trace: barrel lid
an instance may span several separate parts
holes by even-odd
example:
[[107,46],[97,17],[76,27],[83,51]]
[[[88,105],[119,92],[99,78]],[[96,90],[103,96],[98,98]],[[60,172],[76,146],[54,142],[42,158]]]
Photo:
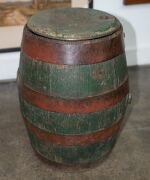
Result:
[[81,8],[61,8],[59,9],[50,9],[42,11],[39,12],[31,17],[28,21],[27,25],[30,30],[35,33],[42,36],[55,39],[64,40],[81,40],[99,38],[112,34],[120,28],[120,22],[113,16],[105,12],[97,10]]

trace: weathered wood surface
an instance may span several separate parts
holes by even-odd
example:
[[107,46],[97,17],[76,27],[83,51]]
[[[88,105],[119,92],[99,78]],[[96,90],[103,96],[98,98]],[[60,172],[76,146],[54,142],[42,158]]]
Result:
[[[129,87],[125,51],[124,53],[123,31],[122,26],[116,18],[103,12],[99,12],[95,11],[79,9],[69,10],[65,9],[69,11],[61,17],[59,15],[65,10],[57,10],[61,13],[56,14],[55,9],[52,13],[57,16],[51,17],[51,12],[47,11],[41,13],[50,16],[49,20],[50,26],[48,26],[48,17],[41,22],[42,16],[38,18],[39,14],[35,17],[31,18],[24,30],[22,45],[22,50],[20,58],[20,64],[18,72],[18,84],[21,112],[28,131],[32,146],[39,155],[53,162],[70,165],[77,164],[84,164],[94,162],[104,158],[111,150],[115,142],[122,123],[123,117],[126,111],[127,105],[129,101]],[[83,23],[81,20],[88,12],[89,21]],[[64,21],[59,24],[60,29],[56,31],[56,27],[60,21],[66,19],[70,18],[70,22]],[[78,28],[73,29],[74,26],[72,21],[77,25],[78,23]],[[71,17],[75,12],[77,16]],[[94,13],[96,17],[90,15]],[[81,24],[86,25],[82,28]],[[83,30],[86,26],[87,31]],[[80,10],[82,13],[76,13]],[[71,16],[65,16],[69,14],[70,12]],[[60,20],[56,21],[59,16]],[[95,18],[95,21],[91,22]]]
[[120,118],[120,117],[124,115],[128,102],[128,95],[124,98],[118,103],[111,107],[104,110],[98,111],[91,113],[70,113],[54,112],[48,111],[33,105],[25,100],[24,100],[22,96],[20,96],[21,108],[22,114],[24,119],[25,119],[35,126],[42,130],[50,133],[61,134],[88,134],[106,128],[111,127],[111,125],[117,122]]
[[35,33],[41,35],[45,37],[57,39],[62,40],[81,40],[99,38],[109,35],[113,33],[119,29],[121,25],[117,18],[105,12],[91,9],[83,8],[61,8],[59,9],[53,9],[49,10],[41,11],[35,15],[30,18],[27,24],[28,28]]
[[81,164],[82,165],[89,163],[94,163],[94,162],[102,159],[107,155],[108,155],[113,147],[117,139],[117,133],[112,135],[111,137],[104,141],[102,141],[92,144],[90,144],[86,146],[72,146],[66,147],[49,143],[47,143],[44,141],[42,141],[35,136],[31,131],[28,131],[30,139],[31,139],[31,144],[35,151],[41,156],[53,162],[59,163],[61,164],[70,165],[72,166],[76,164],[77,165]]
[[98,142],[103,141],[109,138],[110,137],[119,130],[122,121],[120,120],[116,123],[111,126],[112,127],[106,128],[97,132],[92,133],[88,134],[80,135],[63,135],[55,134],[48,132],[46,132],[36,127],[24,119],[25,123],[27,127],[28,131],[32,132],[36,137],[36,138],[48,143],[51,143],[56,145],[60,145],[65,147],[66,146],[84,146]]
[[35,106],[43,109],[49,111],[53,112],[72,113],[90,113],[103,110],[107,108],[109,108],[118,103],[125,97],[128,95],[129,91],[128,79],[126,79],[120,87],[102,95],[98,96],[91,97],[82,99],[64,99],[51,96],[47,96],[33,90],[24,85],[20,84],[20,89],[19,87],[20,93],[20,95],[28,102]]
[[120,29],[114,33],[108,36],[102,38],[89,40],[81,41],[64,41],[60,40],[50,39],[40,36],[38,36],[30,31],[26,26],[24,30],[22,42],[22,50],[26,55],[32,59],[35,59],[44,62],[54,64],[92,64],[112,59],[112,58],[124,53],[124,45],[123,36],[124,38],[122,27],[120,27]]
[[108,91],[110,91],[118,87],[126,77],[127,75],[126,61],[125,54],[122,54],[116,57],[111,60],[100,63],[88,65],[56,65],[44,63],[28,58],[25,54],[22,53],[21,56],[20,68],[19,72],[22,80],[26,85],[32,89],[40,92],[47,95],[56,97],[72,99],[79,98],[84,98],[93,96],[97,96]]

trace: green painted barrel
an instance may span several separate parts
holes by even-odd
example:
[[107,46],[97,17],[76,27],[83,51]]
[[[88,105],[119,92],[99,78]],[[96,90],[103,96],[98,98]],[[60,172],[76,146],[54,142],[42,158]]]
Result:
[[101,160],[111,151],[116,141],[126,110],[129,98],[129,93],[128,76],[124,46],[124,36],[122,26],[117,18],[105,12],[90,9],[74,8],[67,8],[63,9],[54,9],[42,11],[31,17],[24,28],[21,50],[20,63],[18,71],[18,84],[21,113],[29,135],[33,149],[42,157],[52,162],[70,166],[91,164]]

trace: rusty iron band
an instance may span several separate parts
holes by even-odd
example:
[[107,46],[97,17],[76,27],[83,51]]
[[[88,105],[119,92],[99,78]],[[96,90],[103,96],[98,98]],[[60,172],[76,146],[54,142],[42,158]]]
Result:
[[94,144],[92,143],[94,143],[107,140],[110,137],[114,134],[118,132],[121,126],[122,122],[122,117],[118,122],[114,124],[110,127],[99,131],[91,134],[85,135],[64,135],[52,134],[42,130],[36,127],[30,123],[25,119],[24,120],[26,126],[28,130],[29,131],[33,133],[37,138],[38,139],[43,141],[49,143],[57,145],[66,146],[84,145]]
[[42,94],[39,92],[33,90],[19,80],[20,81],[19,86],[20,94],[22,97],[24,99],[29,103],[35,106],[51,112],[71,113],[90,113],[103,110],[112,106],[116,104],[122,100],[129,92],[129,90],[128,77],[126,77],[122,84],[116,89],[114,89],[114,90],[101,95],[87,98],[83,99],[73,100],[69,99],[71,100],[61,99],[63,98],[52,97]]
[[58,40],[47,38],[37,35],[32,32],[26,27],[25,27],[23,36],[22,45],[22,52],[27,55],[32,59],[35,59],[44,62],[54,64],[93,64],[112,59],[114,57],[115,57],[124,52],[124,45],[122,28],[118,31],[109,36],[97,39],[80,41],[66,41]]

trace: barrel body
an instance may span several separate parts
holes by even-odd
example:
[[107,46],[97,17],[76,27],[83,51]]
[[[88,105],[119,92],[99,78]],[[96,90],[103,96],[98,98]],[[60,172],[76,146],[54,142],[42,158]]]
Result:
[[102,159],[110,152],[116,141],[128,103],[129,86],[128,85],[128,77],[125,52],[124,50],[123,33],[122,27],[110,35],[105,37],[87,40],[67,41],[48,38],[40,36],[29,30],[27,26],[24,29],[21,51],[20,62],[18,73],[18,84],[21,112],[33,147],[36,152],[43,157],[53,162],[69,165],[82,164],[88,164]]

